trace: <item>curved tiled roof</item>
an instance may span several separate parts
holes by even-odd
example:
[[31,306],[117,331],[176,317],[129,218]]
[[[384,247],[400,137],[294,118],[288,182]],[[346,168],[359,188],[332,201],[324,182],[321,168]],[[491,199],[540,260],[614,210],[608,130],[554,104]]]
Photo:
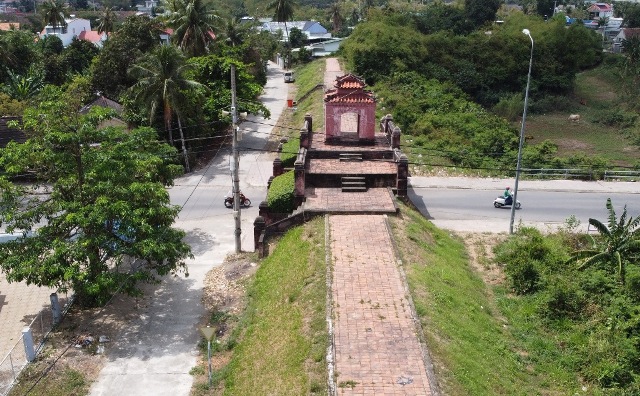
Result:
[[347,103],[351,104],[358,103],[376,103],[372,93],[368,91],[361,91],[359,92],[355,91],[344,95],[340,95],[338,91],[333,90],[326,93],[325,98],[325,102],[330,103]]

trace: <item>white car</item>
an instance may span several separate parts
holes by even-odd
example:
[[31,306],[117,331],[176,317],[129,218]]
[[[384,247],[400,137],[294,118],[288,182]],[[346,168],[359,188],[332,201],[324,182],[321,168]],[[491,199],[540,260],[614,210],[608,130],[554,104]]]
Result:
[[293,71],[285,71],[284,74],[284,82],[286,83],[290,83],[295,81],[295,79]]

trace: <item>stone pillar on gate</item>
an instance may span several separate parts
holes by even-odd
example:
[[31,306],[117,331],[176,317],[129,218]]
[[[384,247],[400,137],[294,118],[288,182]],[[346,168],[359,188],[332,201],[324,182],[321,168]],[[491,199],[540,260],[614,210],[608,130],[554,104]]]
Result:
[[405,154],[401,154],[399,161],[397,163],[397,171],[396,192],[397,196],[402,197],[407,197],[408,183],[408,159]]
[[259,205],[259,217],[262,217],[266,225],[268,225],[272,223],[271,213],[267,201],[261,201]]
[[300,148],[304,148],[308,149],[309,148],[310,138],[310,131],[308,131],[304,128],[301,128],[300,133]]
[[266,235],[265,230],[266,232],[266,224],[264,218],[258,215],[254,221],[254,241],[255,251],[259,252],[259,257],[263,258],[264,254],[264,238]]
[[306,127],[307,127],[307,132],[312,132],[312,117],[310,113],[306,113],[304,118]]
[[305,199],[305,166],[303,162],[299,160],[297,160],[294,165],[294,176],[295,180],[294,199],[295,200],[294,204],[296,208],[300,206],[304,201]]
[[400,142],[401,130],[399,127],[395,126],[392,131],[391,134],[391,147],[394,149],[399,149],[400,147]]
[[280,158],[276,158],[273,162],[273,176],[276,177],[281,175],[284,173],[284,169],[282,161]]

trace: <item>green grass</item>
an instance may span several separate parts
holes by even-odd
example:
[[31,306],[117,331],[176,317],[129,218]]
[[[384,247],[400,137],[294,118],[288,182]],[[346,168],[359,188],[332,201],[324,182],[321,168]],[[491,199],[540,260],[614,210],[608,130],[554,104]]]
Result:
[[328,343],[326,328],[326,270],[324,250],[324,223],[321,217],[301,227],[295,228],[286,233],[270,256],[262,261],[249,291],[250,300],[245,319],[243,333],[240,337],[224,379],[225,395],[283,395],[326,394],[326,382],[327,376],[325,354]]
[[40,381],[37,385],[33,386],[42,373],[42,371],[49,362],[40,362],[27,366],[21,374],[21,381],[14,386],[9,394],[12,395],[26,395],[24,394],[55,396],[84,395],[88,394],[89,388],[89,383],[82,372],[68,367],[63,364],[58,364],[45,376]]
[[[558,156],[565,156],[582,153],[599,156],[610,161],[612,166],[634,166],[640,159],[640,150],[630,137],[639,133],[640,127],[624,128],[612,126],[607,126],[597,122],[608,112],[618,109],[624,110],[629,108],[629,99],[624,96],[624,82],[615,68],[605,61],[601,66],[578,74],[575,83],[574,94],[571,100],[573,105],[570,111],[544,114],[532,114],[527,116],[526,135],[534,138],[527,141],[533,145],[548,140],[558,145]],[[578,123],[567,120],[570,113],[581,115],[581,119]]]
[[[313,127],[314,131],[323,131],[324,125],[323,90],[317,89],[305,99],[301,101],[297,99],[297,110],[293,113],[291,127],[293,128],[292,133],[298,133],[299,129],[302,128],[305,114],[310,113],[313,118]],[[300,97],[311,90],[319,84],[323,84],[326,59],[319,59],[302,66],[296,69],[296,98]]]
[[[446,232],[436,228],[418,213],[403,206],[402,210],[404,220],[392,219],[393,229],[400,250],[413,300],[422,324],[427,345],[435,365],[435,373],[444,394],[457,395],[515,395],[566,394],[572,387],[572,375],[565,372],[550,359],[545,359],[544,365],[536,361],[539,355],[552,353],[556,346],[537,333],[537,327],[527,328],[526,314],[502,317],[501,305],[497,304],[490,289],[470,267],[464,244]],[[528,350],[535,342],[540,344],[539,350]],[[512,320],[519,320],[515,326]]]

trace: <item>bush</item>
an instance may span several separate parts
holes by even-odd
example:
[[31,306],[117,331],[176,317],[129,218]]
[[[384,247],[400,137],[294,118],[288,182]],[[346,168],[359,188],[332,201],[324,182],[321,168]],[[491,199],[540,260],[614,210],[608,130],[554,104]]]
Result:
[[299,149],[300,143],[300,139],[296,137],[297,138],[291,138],[286,142],[283,145],[282,151],[280,155],[280,159],[281,159],[283,167],[288,168],[293,168]]
[[621,128],[629,128],[634,126],[636,121],[638,117],[638,114],[624,111],[618,108],[600,111],[594,118],[592,122],[612,127]]
[[549,112],[568,111],[571,107],[571,103],[569,99],[565,96],[548,95],[537,99],[532,100],[529,106],[531,113],[542,114]]
[[540,274],[534,261],[524,260],[525,261],[515,260],[507,264],[505,271],[510,281],[511,286],[517,294],[525,294],[532,293],[538,290],[540,279]]
[[294,209],[294,197],[295,185],[294,172],[290,171],[274,178],[267,193],[267,202],[271,211],[275,213],[291,213]]
[[585,303],[583,293],[572,283],[565,279],[556,279],[550,284],[546,288],[544,292],[541,296],[540,302],[538,309],[540,315],[551,320],[559,320],[565,318],[575,319],[579,316]]
[[493,111],[496,114],[506,119],[511,122],[515,121],[522,115],[523,111],[523,99],[520,93],[512,94],[500,98],[499,102],[494,106]]

